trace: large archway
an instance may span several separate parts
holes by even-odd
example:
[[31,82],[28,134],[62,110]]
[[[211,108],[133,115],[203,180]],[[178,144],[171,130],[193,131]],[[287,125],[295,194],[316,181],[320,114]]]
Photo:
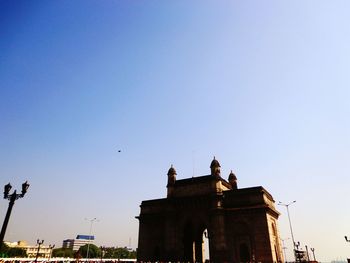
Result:
[[242,262],[247,263],[245,262],[250,262],[251,260],[250,250],[248,245],[245,243],[241,243],[239,247],[239,261]]
[[184,231],[184,241],[183,239],[184,247],[184,260],[187,262],[194,262],[195,258],[195,249],[194,226],[192,222],[188,222],[185,224]]
[[202,263],[207,262],[210,260],[209,237],[208,231],[207,227],[202,226],[198,228],[198,225],[191,222],[187,222],[184,227],[184,237],[183,241],[184,247],[184,258],[186,262],[191,262]]
[[205,262],[210,262],[210,256],[209,235],[208,229],[205,229],[203,232],[202,238],[203,240],[203,251],[202,256],[203,254],[202,261]]

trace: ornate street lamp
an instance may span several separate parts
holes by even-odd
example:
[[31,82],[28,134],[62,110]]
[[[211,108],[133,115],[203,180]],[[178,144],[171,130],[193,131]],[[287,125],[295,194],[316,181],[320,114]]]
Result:
[[37,243],[38,247],[36,255],[35,263],[36,263],[39,255],[40,247],[44,242],[44,240],[41,240],[41,242],[38,238],[37,241]]
[[29,187],[29,185],[27,181],[26,182],[22,184],[22,190],[20,194],[19,193],[18,195],[16,190],[11,194],[10,195],[10,191],[12,187],[10,183],[4,186],[4,199],[8,199],[9,201],[9,205],[7,211],[2,227],[0,235],[0,250],[2,247],[4,238],[7,227],[10,217],[13,206],[16,200],[20,198],[23,198],[27,191]]

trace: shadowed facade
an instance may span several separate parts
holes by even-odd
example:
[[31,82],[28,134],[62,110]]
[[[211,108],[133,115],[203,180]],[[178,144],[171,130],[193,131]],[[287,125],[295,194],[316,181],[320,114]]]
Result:
[[236,176],[231,172],[227,181],[221,177],[219,162],[214,158],[210,166],[212,174],[180,180],[176,180],[176,170],[171,166],[168,172],[167,198],[143,201],[141,205],[141,211],[138,217],[139,221],[138,261],[204,262],[203,239],[208,237],[210,262],[284,262],[277,224],[279,213],[275,208],[272,196],[262,186],[238,189]]

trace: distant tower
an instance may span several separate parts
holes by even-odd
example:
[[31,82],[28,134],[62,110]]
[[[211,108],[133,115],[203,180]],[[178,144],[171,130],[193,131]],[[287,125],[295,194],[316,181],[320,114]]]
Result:
[[232,173],[232,169],[229,175],[228,180],[230,184],[232,187],[232,189],[236,189],[238,188],[237,185],[237,178],[233,172]]
[[176,179],[176,175],[177,175],[176,171],[173,166],[172,164],[168,171],[167,176],[168,174],[168,184],[167,182],[168,194],[166,195],[171,196]]
[[215,155],[214,158],[212,162],[211,163],[210,167],[211,171],[211,175],[216,177],[218,178],[222,177],[220,175],[221,171],[220,173],[220,167],[221,167],[219,163],[215,158]]

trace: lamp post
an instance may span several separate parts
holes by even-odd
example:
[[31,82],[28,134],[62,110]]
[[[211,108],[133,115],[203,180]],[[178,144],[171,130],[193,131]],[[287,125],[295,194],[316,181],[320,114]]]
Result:
[[36,263],[39,255],[40,247],[44,242],[44,240],[41,240],[41,242],[38,238],[37,241],[37,243],[38,247],[36,255],[35,263]]
[[307,260],[310,261],[309,254],[308,247],[309,246],[305,245],[306,252]]
[[[347,236],[344,236],[345,240],[345,241],[349,243],[350,242],[350,238],[349,240]],[[349,263],[350,259],[347,259]]]
[[9,194],[10,191],[12,187],[10,183],[4,186],[4,199],[8,199],[9,201],[9,205],[7,211],[2,227],[0,235],[0,250],[1,250],[3,243],[4,238],[7,227],[10,217],[12,209],[16,200],[20,198],[23,198],[27,191],[29,187],[29,185],[26,180],[26,182],[22,184],[22,189],[21,194],[17,194],[17,193],[16,189],[12,194]]
[[314,248],[310,248],[311,252],[312,250],[314,261],[316,261],[315,255],[314,251],[316,250]]
[[90,222],[89,238],[89,240],[87,248],[87,254],[86,257],[88,262],[89,256],[89,248],[91,241],[92,226],[94,221],[98,221],[99,220],[95,217],[96,218],[89,219],[85,218],[85,220],[89,220]]
[[48,261],[49,263],[52,255],[53,249],[55,246],[56,245],[51,245],[50,243],[49,248],[49,253],[50,251]]
[[294,238],[292,227],[289,211],[289,206],[297,201],[295,201],[295,200],[287,204],[285,204],[281,202],[278,203],[278,205],[285,206],[287,210],[288,217],[289,223],[291,234],[294,249],[294,253],[295,259],[297,261],[296,251],[295,246],[296,248],[296,244]]
[[301,248],[299,251],[299,247],[301,246],[299,241],[297,242],[295,242],[294,245],[296,249],[295,250],[295,254],[297,259],[295,260],[298,262],[302,262],[303,253]]
[[106,247],[104,246],[100,246],[101,252],[101,263],[103,262],[104,251],[105,252],[106,251]]
[[286,253],[287,246],[286,248],[284,241],[288,240],[291,238],[283,239],[281,237],[282,245],[283,245],[282,250],[283,248],[285,262],[287,262]]

